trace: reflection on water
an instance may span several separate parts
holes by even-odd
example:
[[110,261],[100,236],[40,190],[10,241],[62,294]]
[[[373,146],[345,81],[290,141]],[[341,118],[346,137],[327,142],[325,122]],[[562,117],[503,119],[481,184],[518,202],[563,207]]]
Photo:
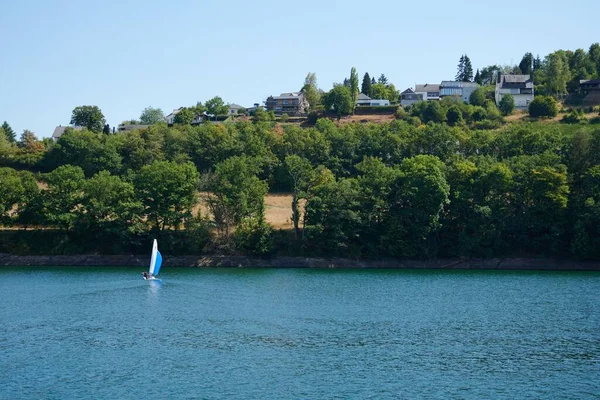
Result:
[[[598,377],[600,359],[600,273],[536,273],[494,272],[339,270],[164,269],[166,280],[143,281],[137,272],[125,269],[44,269],[42,278],[30,270],[0,268],[0,355],[0,398],[397,398],[592,398],[600,393]],[[147,386],[148,370],[156,371],[160,384]]]

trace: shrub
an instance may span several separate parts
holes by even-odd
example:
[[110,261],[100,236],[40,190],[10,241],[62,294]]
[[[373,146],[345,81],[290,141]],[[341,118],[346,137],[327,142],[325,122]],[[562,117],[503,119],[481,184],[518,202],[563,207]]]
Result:
[[579,109],[580,110],[574,110],[570,112],[570,113],[563,116],[561,120],[562,123],[573,124],[584,122],[587,122],[587,118],[586,118],[584,113],[583,110]]
[[243,220],[237,228],[234,234],[234,241],[237,249],[241,250],[247,254],[262,256],[271,254],[273,250],[273,235],[271,226],[263,220],[255,218],[248,218]]
[[476,122],[485,120],[487,117],[487,111],[482,107],[478,107],[480,106],[474,108],[472,115],[472,120]]
[[502,98],[499,104],[499,108],[503,116],[511,115],[515,107],[515,103],[513,95],[507,94],[502,97]]
[[446,117],[448,125],[453,126],[460,125],[464,122],[463,119],[462,114],[460,110],[457,106],[453,106],[448,109],[448,110],[446,114]]
[[555,117],[558,113],[558,106],[557,102],[553,97],[547,96],[536,96],[533,101],[529,105],[529,115],[534,118],[545,117]]
[[307,122],[312,125],[316,124],[317,120],[318,120],[319,116],[318,112],[314,111],[310,111],[307,117]]
[[472,92],[469,97],[469,102],[471,105],[478,106],[484,106],[486,101],[486,93],[484,88],[483,87],[479,87]]
[[286,123],[289,119],[289,115],[286,113],[285,113],[280,116],[280,122]]

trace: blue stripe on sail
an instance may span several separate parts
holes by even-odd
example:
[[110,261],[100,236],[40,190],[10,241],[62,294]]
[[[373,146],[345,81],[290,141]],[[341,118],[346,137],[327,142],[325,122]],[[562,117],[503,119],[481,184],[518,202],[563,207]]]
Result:
[[161,267],[162,261],[162,257],[160,251],[157,251],[156,260],[154,271],[153,275],[158,275]]

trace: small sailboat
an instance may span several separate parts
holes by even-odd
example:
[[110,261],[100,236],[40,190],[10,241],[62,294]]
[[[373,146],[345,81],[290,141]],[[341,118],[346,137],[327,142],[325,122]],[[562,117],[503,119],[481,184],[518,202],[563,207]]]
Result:
[[158,250],[157,241],[158,240],[154,239],[151,258],[150,262],[149,271],[148,273],[144,272],[143,275],[145,280],[152,280],[159,279],[155,276],[157,276],[160,270],[162,263],[162,258],[161,254]]

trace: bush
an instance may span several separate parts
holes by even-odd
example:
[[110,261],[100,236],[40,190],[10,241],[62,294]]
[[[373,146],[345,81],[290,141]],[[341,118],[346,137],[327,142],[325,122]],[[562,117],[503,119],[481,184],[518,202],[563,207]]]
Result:
[[453,126],[460,125],[464,122],[463,119],[462,114],[460,110],[457,106],[453,106],[448,109],[448,110],[446,114],[446,117],[448,125]]
[[562,123],[573,124],[584,122],[587,122],[587,118],[586,118],[584,113],[583,110],[579,109],[580,110],[574,110],[570,112],[570,113],[563,116],[561,120]]
[[502,98],[499,104],[499,108],[503,116],[511,115],[515,107],[515,103],[513,95],[507,94],[502,97]]
[[502,125],[501,121],[497,120],[491,120],[488,119],[480,121],[474,123],[473,125],[473,129],[480,130],[487,130],[498,129]]
[[286,123],[289,119],[289,115],[286,113],[285,113],[280,116],[280,122]]
[[483,87],[479,87],[472,92],[469,97],[469,102],[471,105],[478,106],[484,106],[486,101],[486,93],[484,88]]
[[557,102],[553,97],[549,96],[536,96],[533,101],[529,104],[529,115],[534,118],[545,117],[555,117],[558,113],[558,106]]
[[271,226],[263,220],[260,220],[256,218],[248,218],[243,220],[237,228],[234,234],[234,240],[236,248],[247,254],[261,256],[270,255],[273,251],[273,235]]
[[314,111],[310,111],[307,117],[307,122],[312,125],[316,124],[317,120],[319,119],[319,115],[318,112]]
[[395,113],[395,118],[401,120],[405,120],[408,116],[408,114],[406,110],[402,107],[398,107],[398,108]]
[[476,122],[481,121],[487,119],[487,111],[482,107],[478,107],[480,106],[474,108],[472,115],[472,120]]

